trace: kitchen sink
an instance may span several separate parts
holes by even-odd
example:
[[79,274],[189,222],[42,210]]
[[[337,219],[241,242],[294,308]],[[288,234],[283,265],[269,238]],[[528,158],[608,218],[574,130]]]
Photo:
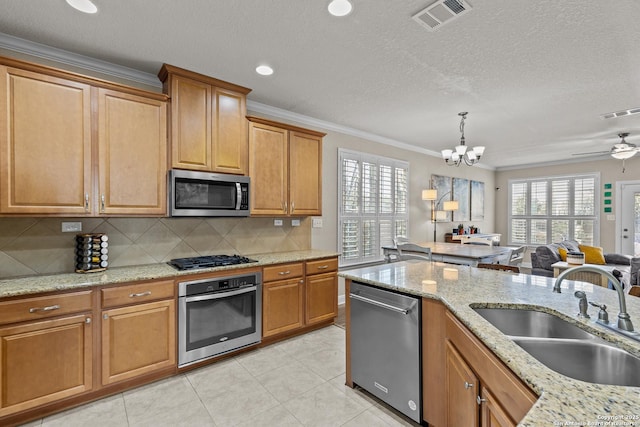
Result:
[[548,313],[526,309],[492,308],[472,308],[479,314],[532,356],[549,368],[568,377],[592,383],[640,387],[640,359],[621,349],[567,321]]
[[561,338],[588,339],[595,338],[595,336],[575,325],[558,317],[548,313],[532,310],[500,308],[473,308],[477,313],[506,335],[513,336],[551,338]]
[[539,361],[554,371],[572,378],[593,383],[640,387],[640,359],[631,355],[625,351],[600,340],[585,340],[512,337],[513,341]]

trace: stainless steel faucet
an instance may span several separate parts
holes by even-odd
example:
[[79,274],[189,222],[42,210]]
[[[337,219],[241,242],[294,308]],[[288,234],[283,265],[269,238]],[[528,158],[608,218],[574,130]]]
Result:
[[622,286],[616,277],[610,272],[597,267],[587,266],[583,265],[565,270],[557,277],[554,285],[553,292],[561,293],[560,284],[570,274],[581,271],[598,273],[607,277],[613,285],[618,295],[620,310],[618,317],[617,328],[623,331],[631,332],[635,331],[629,315],[627,312],[625,294]]

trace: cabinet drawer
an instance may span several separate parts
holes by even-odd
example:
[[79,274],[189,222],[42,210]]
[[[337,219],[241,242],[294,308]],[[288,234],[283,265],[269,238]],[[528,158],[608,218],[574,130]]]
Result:
[[0,302],[0,324],[6,324],[25,321],[36,320],[73,313],[88,311],[92,309],[91,295],[92,291],[84,291],[73,293],[36,297],[10,301]]
[[155,300],[173,298],[175,294],[175,286],[173,281],[168,280],[166,281],[154,282],[134,284],[102,289],[101,299],[103,308],[133,304]]
[[289,264],[280,264],[275,266],[269,267],[264,267],[263,272],[263,282],[275,281],[287,279],[295,277],[301,277],[303,274],[303,263],[291,263]]
[[307,261],[306,266],[306,273],[307,275],[337,271],[338,267],[338,262],[337,258],[329,258],[327,259],[318,260],[312,261]]

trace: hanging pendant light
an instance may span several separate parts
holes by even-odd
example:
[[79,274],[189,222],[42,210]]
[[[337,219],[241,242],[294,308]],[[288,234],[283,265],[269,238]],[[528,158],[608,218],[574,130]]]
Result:
[[453,149],[446,149],[441,151],[442,157],[447,165],[452,166],[459,166],[462,162],[471,167],[479,161],[485,150],[485,146],[477,146],[470,149],[467,148],[464,133],[464,127],[466,116],[469,112],[461,112],[457,114],[461,117],[460,128],[461,135],[460,144]]

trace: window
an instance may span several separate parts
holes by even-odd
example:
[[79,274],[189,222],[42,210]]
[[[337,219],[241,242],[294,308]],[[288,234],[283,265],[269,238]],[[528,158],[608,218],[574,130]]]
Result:
[[599,221],[598,198],[599,174],[587,174],[587,175],[516,180],[509,181],[509,244],[517,245],[524,244],[546,244],[571,239],[586,245],[596,245],[599,240],[598,227]]
[[409,166],[407,162],[340,149],[339,154],[339,184],[340,194],[338,204],[339,215],[338,240],[342,252],[340,265],[346,265],[383,260],[383,256],[381,246],[391,245],[395,236],[406,236],[408,232],[408,190]]

